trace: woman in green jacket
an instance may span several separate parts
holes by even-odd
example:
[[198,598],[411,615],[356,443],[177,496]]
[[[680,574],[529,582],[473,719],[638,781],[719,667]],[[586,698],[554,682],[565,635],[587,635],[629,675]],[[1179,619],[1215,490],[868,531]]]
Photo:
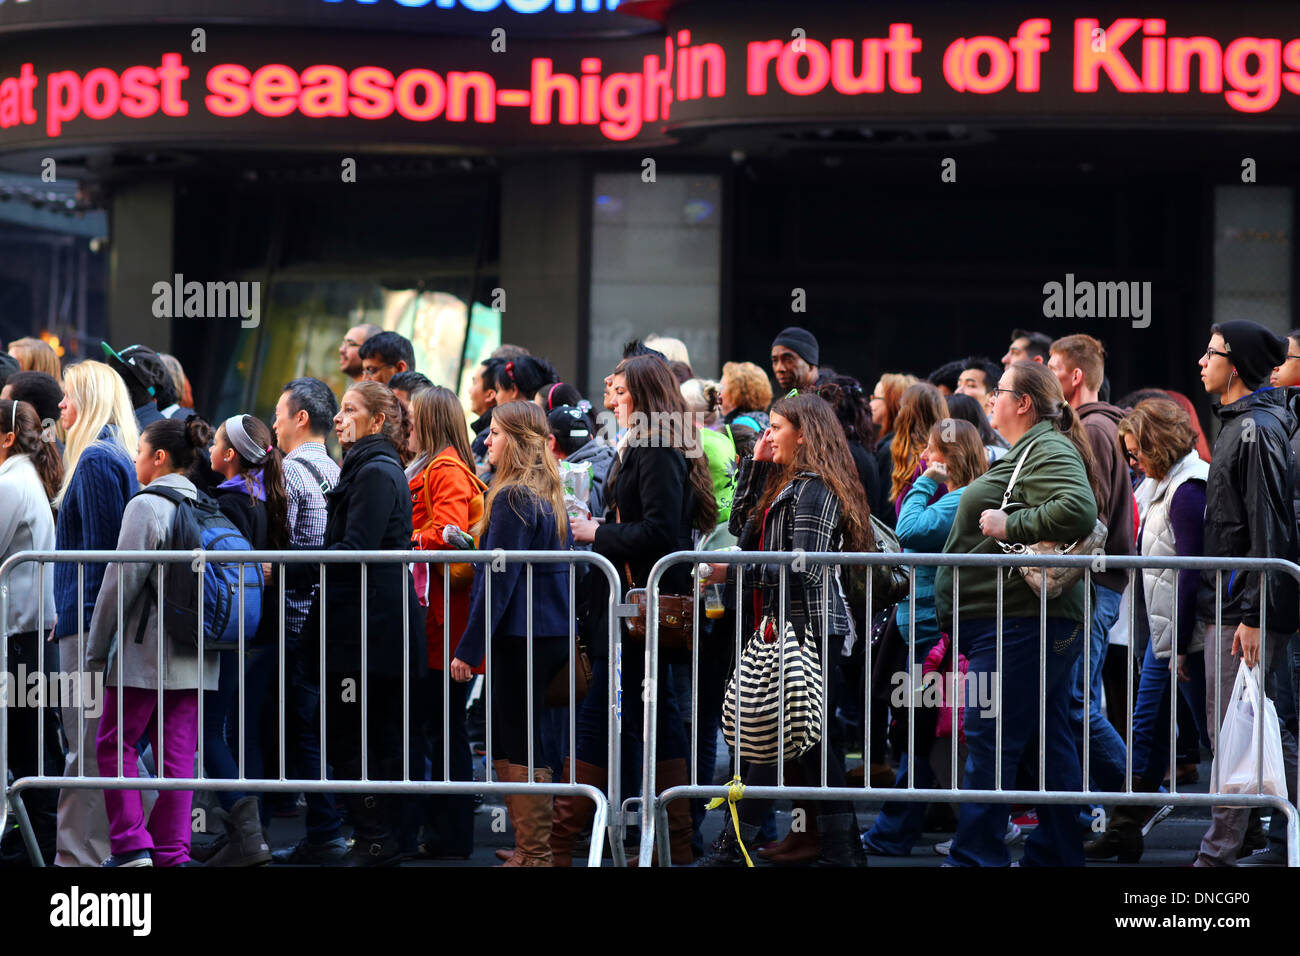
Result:
[[[1001,789],[1015,789],[1022,756],[1031,756],[1024,768],[1037,778],[1033,751],[1037,738],[1039,701],[1045,697],[1045,787],[1050,790],[1082,790],[1079,751],[1069,723],[1070,673],[1083,647],[1084,585],[1081,580],[1046,602],[1046,685],[1040,689],[1040,599],[1015,568],[965,569],[959,575],[959,646],[969,659],[965,724],[968,758],[963,788],[981,790],[997,789],[997,723],[1001,723]],[[962,554],[1001,554],[999,543],[1073,542],[1092,531],[1098,513],[1090,445],[1078,418],[1065,402],[1056,377],[1043,365],[1020,360],[1006,369],[990,395],[993,427],[1013,445],[1010,451],[964,491],[944,552]],[[963,804],[947,866],[1006,866],[1010,860],[1004,838],[1007,828],[1008,804]],[[1043,804],[1038,809],[1039,825],[1026,842],[1023,865],[1084,865],[1076,806]],[[952,634],[953,568],[941,567],[936,575],[935,596],[940,628]],[[1002,576],[1002,660],[998,667],[997,576]],[[1022,458],[1007,507],[1003,510],[1003,496]]]

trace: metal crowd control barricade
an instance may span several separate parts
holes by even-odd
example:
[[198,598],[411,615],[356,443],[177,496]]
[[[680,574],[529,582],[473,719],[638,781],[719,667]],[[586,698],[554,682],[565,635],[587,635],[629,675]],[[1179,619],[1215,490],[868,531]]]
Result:
[[[360,642],[361,774],[358,780],[327,779],[326,658],[326,613],[319,613],[319,690],[320,776],[297,780],[285,774],[286,603],[298,584],[280,590],[278,614],[278,714],[279,778],[263,779],[245,777],[244,721],[240,719],[236,779],[217,779],[203,775],[203,693],[198,694],[197,776],[168,777],[162,758],[158,758],[158,777],[126,777],[122,771],[123,751],[134,761],[135,749],[119,745],[117,775],[86,776],[81,763],[75,776],[46,772],[44,747],[38,747],[37,772],[9,783],[8,708],[0,696],[0,832],[4,831],[11,805],[33,864],[43,865],[21,795],[27,789],[208,790],[228,791],[448,795],[539,793],[587,798],[596,804],[588,866],[600,866],[604,837],[608,833],[616,866],[626,864],[623,852],[624,814],[609,811],[621,807],[619,731],[621,723],[619,672],[611,665],[608,680],[609,760],[608,794],[591,785],[577,783],[574,769],[568,781],[534,782],[532,682],[534,657],[532,591],[533,566],[545,564],[568,565],[569,603],[573,609],[576,566],[585,565],[608,580],[608,652],[611,663],[621,656],[621,624],[615,609],[620,590],[618,573],[605,557],[584,551],[210,551],[100,551],[20,552],[0,564],[0,623],[8,620],[11,572],[22,562],[39,562],[38,579],[42,587],[47,564],[77,563],[79,607],[84,604],[84,563],[147,564],[156,568],[156,587],[160,604],[164,595],[163,564],[190,563],[198,578],[198,606],[203,607],[204,562],[238,562],[242,583],[244,564],[273,564],[276,580],[283,580],[286,564],[315,564],[318,568],[315,599],[324,606],[328,594],[327,565],[360,565]],[[490,608],[493,575],[512,564],[525,564],[527,595],[527,667],[528,782],[451,781],[448,739],[450,564],[485,566],[485,600]],[[443,566],[443,760],[430,781],[410,778],[411,653],[403,654],[402,779],[369,780],[367,754],[370,738],[367,722],[367,569],[374,565],[417,563]],[[575,668],[577,661],[576,615],[569,613],[568,651],[569,753],[576,750]],[[492,680],[485,681],[488,755],[492,755]],[[74,672],[82,677],[87,634],[79,620],[77,637],[78,661]],[[9,632],[0,633],[0,676],[9,674]],[[491,615],[485,619],[485,670],[492,675]],[[158,687],[158,739],[165,737],[162,686]],[[161,674],[165,633],[160,615],[156,643]],[[245,712],[244,670],[241,666],[237,702],[239,715]],[[410,640],[410,603],[402,602],[402,628]],[[125,611],[120,590],[116,610],[118,635],[122,635]],[[239,620],[238,653],[242,661],[246,639],[242,612]],[[122,716],[121,667],[116,682],[118,727]],[[45,635],[51,628],[42,608],[38,614],[38,632]],[[40,669],[45,670],[45,641],[39,641]],[[82,734],[85,708],[78,707],[78,734]],[[38,719],[38,731],[43,745],[44,724]],[[203,642],[201,612],[197,640]],[[241,583],[239,598],[241,612],[245,593]],[[41,707],[55,706],[49,699],[41,699]],[[408,592],[413,586],[409,575],[404,581]]]
[[[1142,587],[1142,569],[1215,572],[1215,628],[1221,631],[1225,573],[1257,571],[1288,575],[1300,583],[1300,566],[1280,559],[1179,557],[1105,556],[1103,567],[1097,567],[1099,556],[1047,556],[1024,554],[900,554],[833,552],[679,552],[663,556],[649,573],[645,673],[658,674],[659,655],[658,612],[660,580],[669,568],[680,563],[733,565],[735,626],[732,674],[738,680],[742,651],[750,635],[742,632],[746,565],[781,565],[777,621],[787,620],[790,566],[897,565],[914,569],[906,603],[913,634],[916,616],[915,567],[952,566],[952,607],[959,609],[961,570],[1000,568],[996,581],[996,671],[1000,677],[1003,659],[1003,594],[1008,576],[1018,567],[1082,567],[1085,587],[1082,666],[1090,674],[1093,572],[1127,571],[1128,587]],[[1040,693],[1037,710],[1037,789],[1008,789],[1003,782],[1003,683],[997,679],[995,788],[979,790],[959,787],[957,729],[954,719],[950,788],[918,788],[913,785],[916,762],[915,720],[908,719],[906,787],[874,788],[866,772],[862,786],[827,787],[827,747],[822,747],[820,786],[785,786],[783,761],[777,761],[777,786],[745,786],[744,798],[806,801],[996,803],[1036,805],[1103,803],[1118,805],[1267,807],[1286,815],[1287,865],[1300,867],[1300,815],[1286,797],[1262,793],[1263,736],[1256,733],[1257,760],[1260,770],[1254,793],[1223,793],[1216,778],[1207,793],[1179,793],[1176,771],[1176,675],[1172,674],[1169,698],[1169,792],[1134,791],[1131,746],[1126,746],[1124,790],[1093,790],[1089,782],[1091,682],[1084,681],[1081,791],[1055,791],[1046,789],[1046,695]],[[639,865],[649,865],[657,843],[660,860],[670,858],[666,805],[676,799],[727,798],[731,788],[698,780],[698,747],[700,600],[696,601],[692,652],[690,784],[655,793],[657,681],[650,682],[644,703],[644,745]],[[871,634],[857,635],[865,644],[863,760],[869,763],[872,728]],[[1047,597],[1040,594],[1038,687],[1046,686]],[[1268,574],[1260,574],[1261,608],[1260,668],[1270,666],[1266,605]],[[1206,682],[1214,675],[1214,727],[1222,727],[1224,703],[1219,693],[1222,658],[1216,654],[1213,671],[1207,658]],[[1133,739],[1134,666],[1131,652],[1127,663],[1127,742]],[[906,659],[907,706],[916,708],[915,666],[909,644]],[[960,676],[960,615],[955,616],[951,640],[952,671]],[[873,601],[870,572],[866,576],[865,621],[869,630],[874,613],[885,606]],[[786,716],[783,702],[779,710],[777,747],[784,746]],[[823,736],[828,726],[826,685],[821,696]],[[741,776],[741,759],[738,746],[731,754],[734,776]],[[826,641],[821,646],[823,681],[829,677]],[[1172,627],[1178,633],[1178,612],[1175,600]],[[1129,603],[1130,634],[1137,610]],[[1287,786],[1300,793],[1300,775]],[[737,706],[737,738],[743,719]],[[824,608],[821,634],[827,633]],[[1170,653],[1171,672],[1178,656]]]

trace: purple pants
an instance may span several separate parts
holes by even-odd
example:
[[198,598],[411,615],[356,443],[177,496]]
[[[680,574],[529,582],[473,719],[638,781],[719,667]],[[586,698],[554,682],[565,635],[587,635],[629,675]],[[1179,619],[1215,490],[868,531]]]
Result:
[[[161,761],[165,777],[192,777],[197,746],[197,690],[164,690],[163,745],[159,745],[157,729],[157,690],[128,687],[122,688],[122,737],[118,735],[117,687],[107,687],[96,745],[98,765],[103,776],[117,776],[119,738],[127,741],[122,767],[124,777],[138,777],[134,746],[147,732],[156,760]],[[150,849],[156,866],[177,866],[190,860],[192,791],[161,790],[146,825],[140,790],[105,790],[105,802],[109,823],[111,852],[115,855]]]

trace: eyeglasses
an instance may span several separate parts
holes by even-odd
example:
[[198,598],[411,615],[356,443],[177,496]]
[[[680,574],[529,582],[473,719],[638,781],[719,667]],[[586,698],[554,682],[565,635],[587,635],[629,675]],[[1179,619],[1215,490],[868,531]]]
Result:
[[1124,455],[1127,461],[1132,465],[1136,467],[1140,467],[1137,454],[1126,448],[1124,451]]
[[1288,353],[1285,360],[1291,360],[1300,359],[1300,355],[1296,355]]
[[789,398],[797,397],[800,391],[796,388],[792,388],[784,397]]
[[1005,388],[998,385],[990,389],[988,394],[991,400],[995,400],[1003,393],[1008,393],[1020,397],[1024,396],[1022,392],[1009,388]]
[[363,377],[371,378],[377,376],[382,369],[396,367],[391,363],[386,363],[386,364],[371,368],[363,368]]
[[1211,360],[1216,356],[1221,356],[1226,358],[1230,357],[1230,353],[1226,351],[1220,351],[1216,350],[1211,347],[1207,347],[1204,357]]

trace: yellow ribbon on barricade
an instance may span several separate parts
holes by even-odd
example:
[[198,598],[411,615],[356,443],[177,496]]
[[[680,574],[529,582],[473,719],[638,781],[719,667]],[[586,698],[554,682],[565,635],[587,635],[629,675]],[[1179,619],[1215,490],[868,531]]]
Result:
[[[743,798],[745,789],[740,776],[734,776],[728,784],[728,793],[725,801],[728,805],[736,835],[736,838],[748,867],[752,868],[754,865],[745,847],[741,834],[736,803]],[[706,810],[712,810],[721,806],[724,802],[723,798],[716,798],[707,804]]]

